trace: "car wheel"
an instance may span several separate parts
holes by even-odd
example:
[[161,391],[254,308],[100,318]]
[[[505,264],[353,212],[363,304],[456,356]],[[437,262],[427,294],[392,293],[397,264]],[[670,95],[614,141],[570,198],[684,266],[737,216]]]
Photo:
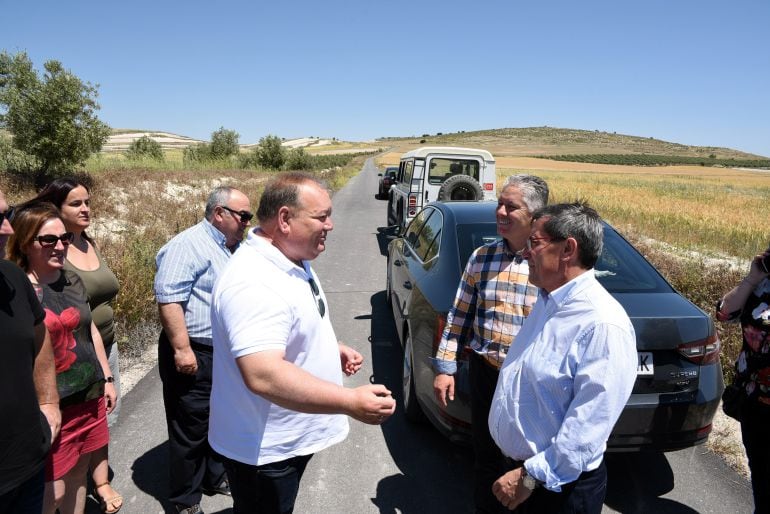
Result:
[[409,421],[415,423],[420,423],[424,421],[425,417],[417,400],[414,381],[413,364],[413,352],[411,335],[408,331],[405,335],[404,348],[404,355],[402,373],[402,394],[405,418]]
[[480,184],[472,177],[465,175],[455,175],[446,179],[439,190],[437,197],[439,201],[457,200],[462,201],[480,201],[483,197],[483,191]]
[[389,198],[388,204],[387,215],[387,225],[388,227],[392,226],[396,224],[396,220],[395,216],[393,212],[393,200],[391,195]]

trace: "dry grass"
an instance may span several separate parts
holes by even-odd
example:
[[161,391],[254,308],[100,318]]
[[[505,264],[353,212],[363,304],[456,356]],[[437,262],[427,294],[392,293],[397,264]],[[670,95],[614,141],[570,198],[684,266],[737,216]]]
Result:
[[[251,200],[252,210],[256,210],[264,184],[276,173],[266,171],[218,170],[146,169],[123,170],[118,166],[114,169],[102,169],[92,173],[92,209],[94,217],[89,231],[122,285],[115,303],[116,340],[121,346],[121,355],[127,366],[157,338],[157,331],[147,327],[157,327],[157,312],[152,288],[155,268],[155,257],[160,247],[176,234],[202,220],[206,198],[212,188],[222,185],[230,185],[243,191]],[[360,170],[365,157],[356,157],[350,165],[315,172],[316,176],[325,181],[332,190],[338,189]],[[0,187],[12,206],[34,196],[35,192],[31,187],[10,182],[5,175],[0,174]]]

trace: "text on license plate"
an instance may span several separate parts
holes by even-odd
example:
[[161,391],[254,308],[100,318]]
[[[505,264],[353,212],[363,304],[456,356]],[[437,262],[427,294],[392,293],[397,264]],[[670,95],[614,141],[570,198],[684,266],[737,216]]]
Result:
[[637,376],[654,376],[653,356],[652,352],[638,352]]

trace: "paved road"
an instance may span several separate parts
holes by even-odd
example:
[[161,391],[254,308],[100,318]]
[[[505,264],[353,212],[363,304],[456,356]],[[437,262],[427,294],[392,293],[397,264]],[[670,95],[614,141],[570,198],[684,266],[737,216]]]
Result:
[[[407,423],[399,411],[381,426],[370,426],[351,421],[351,432],[346,441],[315,456],[310,462],[302,484],[295,511],[299,514],[342,513],[420,514],[473,512],[470,502],[471,455],[468,449],[449,444],[429,426],[417,427]],[[386,216],[386,202],[376,200],[377,170],[369,160],[360,174],[334,196],[334,230],[329,237],[327,250],[314,264],[327,296],[337,337],[363,353],[367,361],[358,375],[344,380],[347,386],[365,384],[370,378],[389,387],[400,401],[400,369],[402,356],[384,294],[385,270],[384,249],[389,236],[382,229]],[[607,457],[610,480],[605,512],[673,514],[706,513],[748,513],[752,511],[749,484],[726,466],[721,459],[701,447],[665,454],[614,454]],[[160,383],[156,367],[124,399],[120,419],[111,443],[111,464],[115,474],[113,484],[125,497],[124,513],[164,513],[168,471],[168,454]],[[202,505],[206,512],[231,512],[231,500],[226,497],[204,497]],[[87,512],[100,512],[92,502]]]

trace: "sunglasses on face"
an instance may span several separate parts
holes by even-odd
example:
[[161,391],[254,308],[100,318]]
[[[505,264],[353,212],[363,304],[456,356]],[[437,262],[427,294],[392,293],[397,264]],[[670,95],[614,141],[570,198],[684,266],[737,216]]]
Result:
[[74,232],[67,232],[58,236],[50,234],[37,236],[35,239],[43,248],[51,248],[55,247],[58,241],[61,241],[64,246],[67,246],[73,242],[74,238]]
[[12,216],[13,218],[14,211],[14,207],[8,207],[7,211],[1,212],[0,213],[0,225],[4,224],[2,223],[7,219],[10,223]]
[[320,296],[320,292],[318,287],[313,278],[309,278],[308,281],[310,285],[311,290],[314,296],[317,300],[317,305],[320,316],[323,318],[325,311],[325,305],[322,298]]
[[249,222],[254,216],[251,212],[245,211],[244,210],[238,211],[235,210],[223,205],[219,205],[221,207],[234,215],[239,216],[240,222],[245,223]]

